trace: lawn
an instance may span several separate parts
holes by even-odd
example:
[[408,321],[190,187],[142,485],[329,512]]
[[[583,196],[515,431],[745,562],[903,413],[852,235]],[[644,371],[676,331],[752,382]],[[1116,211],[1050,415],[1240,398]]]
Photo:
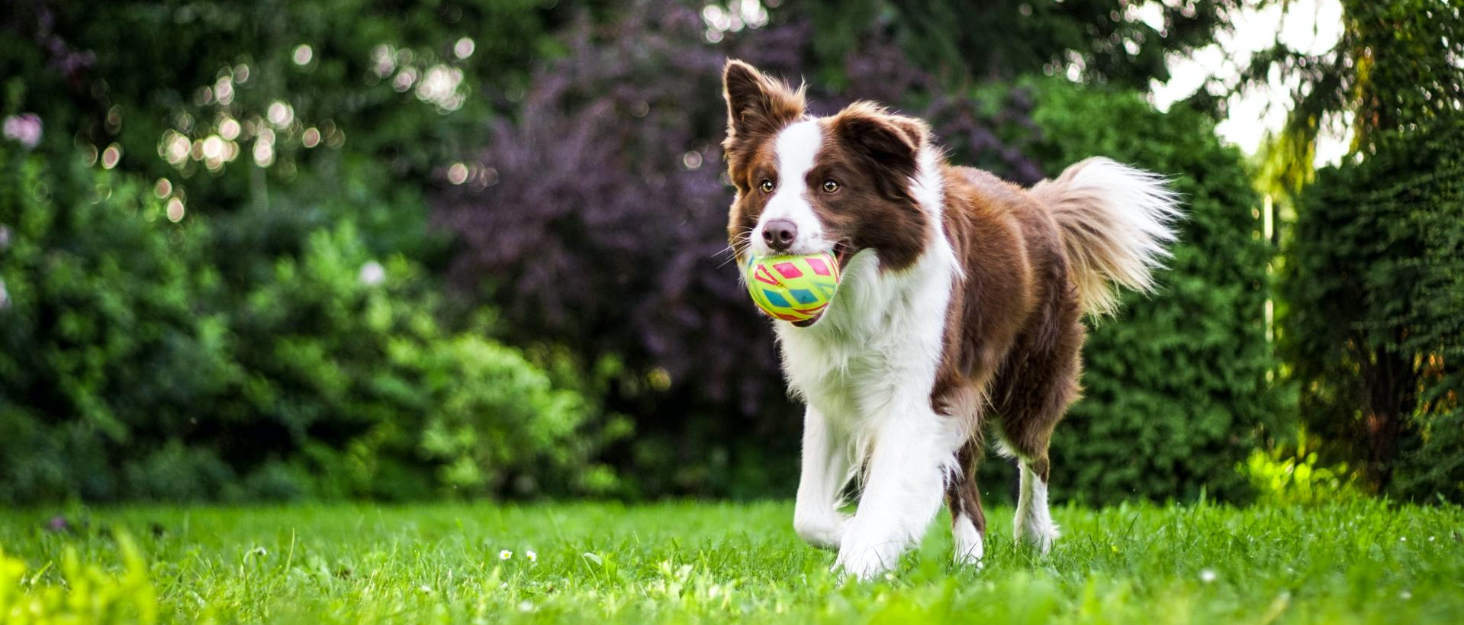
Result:
[[460,504],[390,507],[351,505],[262,508],[135,507],[68,512],[62,525],[51,510],[0,511],[0,623],[15,605],[50,601],[53,610],[104,610],[143,618],[154,604],[159,622],[461,623],[533,620],[580,622],[744,622],[1217,623],[1464,623],[1464,509],[1394,506],[1368,502],[1315,509],[1129,505],[1098,510],[1070,506],[1053,510],[1065,534],[1046,560],[1014,547],[1009,538],[1011,509],[993,509],[986,567],[979,571],[951,566],[945,519],[895,574],[875,584],[845,583],[827,571],[834,555],[803,546],[790,529],[791,505],[676,503],[638,506],[576,503],[514,506]]

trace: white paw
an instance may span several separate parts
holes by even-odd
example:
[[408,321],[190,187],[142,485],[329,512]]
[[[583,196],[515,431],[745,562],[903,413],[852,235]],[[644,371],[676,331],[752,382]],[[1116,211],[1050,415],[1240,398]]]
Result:
[[1041,521],[1030,519],[1025,520],[1019,519],[1016,525],[1015,537],[1018,543],[1025,544],[1037,550],[1041,555],[1047,556],[1059,535],[1058,527],[1050,521]]
[[971,521],[964,517],[959,517],[953,526],[954,560],[959,565],[973,566],[979,570],[983,567],[984,547],[984,540]]
[[795,515],[794,524],[795,531],[799,537],[810,545],[821,548],[835,550],[839,550],[847,521],[847,518],[837,514],[819,517],[807,516],[807,517]]
[[846,540],[840,551],[833,569],[865,581],[871,580],[880,574],[895,567],[899,562],[903,549],[895,542],[872,543],[855,540]]

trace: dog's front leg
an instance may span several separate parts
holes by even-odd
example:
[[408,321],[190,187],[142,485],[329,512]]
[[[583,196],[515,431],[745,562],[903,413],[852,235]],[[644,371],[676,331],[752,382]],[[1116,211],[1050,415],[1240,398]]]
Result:
[[846,520],[838,509],[842,491],[850,476],[850,462],[848,445],[824,415],[810,405],[805,413],[801,474],[795,507],[794,529],[802,539],[815,546],[831,549],[839,548]]
[[906,409],[892,412],[876,430],[863,493],[856,513],[846,528],[835,567],[865,580],[895,566],[906,549],[920,539],[940,507],[944,489],[945,467],[953,456],[954,441],[946,423],[924,402],[905,402]]

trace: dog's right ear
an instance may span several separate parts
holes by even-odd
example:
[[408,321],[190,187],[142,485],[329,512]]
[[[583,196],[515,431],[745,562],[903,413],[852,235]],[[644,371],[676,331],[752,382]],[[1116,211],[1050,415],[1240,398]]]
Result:
[[805,111],[804,88],[794,91],[786,83],[769,78],[750,65],[738,60],[728,60],[724,70],[724,94],[728,107],[728,120],[727,143],[759,135],[771,135],[784,126],[802,117]]

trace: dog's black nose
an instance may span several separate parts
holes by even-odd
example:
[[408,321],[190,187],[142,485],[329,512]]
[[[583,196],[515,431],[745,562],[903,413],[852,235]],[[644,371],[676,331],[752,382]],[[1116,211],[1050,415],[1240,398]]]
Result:
[[763,224],[762,237],[767,245],[774,251],[785,251],[790,248],[797,236],[797,226],[789,219],[775,219]]

